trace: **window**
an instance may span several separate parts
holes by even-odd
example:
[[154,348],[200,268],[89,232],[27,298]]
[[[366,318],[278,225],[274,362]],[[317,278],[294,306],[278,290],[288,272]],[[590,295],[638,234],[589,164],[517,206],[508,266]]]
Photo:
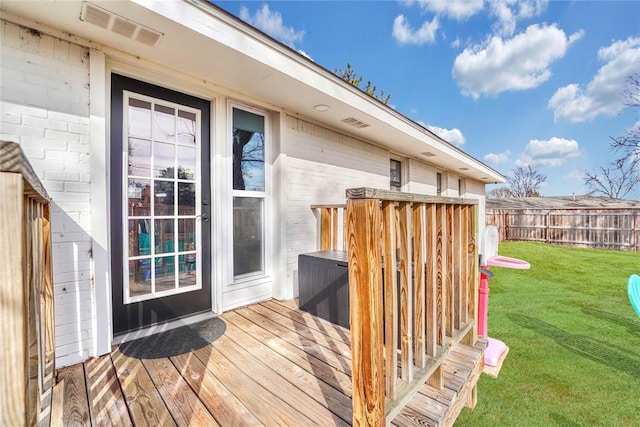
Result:
[[401,179],[401,161],[392,159],[390,161],[390,185],[391,189],[397,189],[399,190],[402,184]]
[[438,172],[437,174],[436,172],[436,183],[437,195],[441,195],[442,193],[442,174]]
[[461,197],[465,194],[466,190],[466,184],[464,179],[459,178],[458,181],[458,193],[459,197]]
[[233,127],[232,140],[233,162],[233,274],[236,279],[265,274],[265,202],[266,196],[265,175],[265,116],[260,114],[233,107],[232,112]]

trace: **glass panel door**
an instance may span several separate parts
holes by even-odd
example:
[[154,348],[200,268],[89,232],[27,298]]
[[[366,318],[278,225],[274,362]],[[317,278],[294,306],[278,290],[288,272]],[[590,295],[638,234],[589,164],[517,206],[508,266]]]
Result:
[[127,141],[126,158],[126,202],[124,238],[129,248],[124,264],[125,270],[123,287],[125,304],[169,295],[201,288],[200,260],[201,246],[200,227],[195,226],[200,216],[201,197],[198,181],[201,161],[199,146],[200,111],[143,95],[125,92],[124,140]]

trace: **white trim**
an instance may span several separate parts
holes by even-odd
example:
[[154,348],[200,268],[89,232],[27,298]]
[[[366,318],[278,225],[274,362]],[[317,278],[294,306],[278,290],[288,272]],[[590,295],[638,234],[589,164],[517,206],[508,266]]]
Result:
[[109,143],[107,145],[107,95],[110,90],[107,83],[107,76],[106,59],[103,52],[91,49],[90,54],[89,72],[90,88],[90,159],[91,181],[90,185],[91,199],[91,225],[93,268],[93,281],[95,312],[92,325],[93,347],[90,353],[94,356],[110,353],[112,342],[112,317],[110,263],[109,232],[110,228],[109,219],[108,182],[107,175],[109,170],[104,166],[108,164]]
[[273,297],[281,300],[293,298],[293,286],[287,279],[287,250],[280,250],[287,247],[287,205],[288,201],[287,182],[287,155],[285,135],[286,125],[286,114],[279,114],[273,113],[271,120],[273,124],[271,128],[271,159],[272,169],[271,182],[273,190],[272,195],[272,234],[273,238],[272,245],[272,272],[273,278],[272,293]]

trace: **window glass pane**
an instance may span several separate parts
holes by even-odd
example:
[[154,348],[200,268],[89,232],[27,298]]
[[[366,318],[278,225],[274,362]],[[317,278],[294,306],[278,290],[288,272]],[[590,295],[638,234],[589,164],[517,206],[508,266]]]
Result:
[[128,221],[128,237],[129,256],[133,256],[150,255],[150,221],[147,219],[133,219]]
[[178,110],[177,129],[177,141],[182,144],[196,145],[195,133],[196,125],[196,114]]
[[178,151],[177,155],[178,161],[178,178],[188,180],[195,180],[196,168],[196,151],[194,148],[184,147],[180,146],[182,147],[178,147]]
[[129,99],[128,118],[128,135],[144,138],[151,138],[151,103],[131,98]]
[[196,224],[195,219],[178,219],[178,227],[179,251],[195,251],[196,235]]
[[264,117],[245,111],[233,108],[233,186],[234,190],[265,191],[264,158],[264,142],[265,138],[264,129]]
[[158,292],[169,290],[175,288],[175,256],[168,256],[156,258],[155,279],[155,291]]
[[196,268],[197,259],[196,255],[195,232],[195,219],[179,219],[178,221],[179,251],[184,254],[179,256],[179,287],[193,286],[197,284]]
[[156,104],[154,108],[154,121],[153,136],[155,140],[175,142],[175,111],[173,108]]
[[155,249],[157,254],[174,252],[175,248],[174,229],[174,219],[160,219],[155,221],[155,233],[156,239],[155,243],[156,247]]
[[233,204],[234,268],[234,276],[238,276],[263,271],[263,216],[263,199],[257,198],[234,198]]
[[145,140],[133,138],[129,138],[128,147],[128,174],[132,175],[150,177],[150,172],[151,144],[149,140]]
[[154,176],[164,178],[174,178],[175,172],[174,168],[175,162],[175,144],[160,143],[156,142],[154,145]]
[[144,258],[146,259],[134,260],[129,261],[129,293],[131,297],[143,295],[151,293],[152,288],[151,285],[151,258]]
[[165,181],[154,181],[154,215],[174,215],[174,183]]
[[178,183],[178,215],[195,215],[196,207],[196,185],[191,183]]
[[128,181],[127,195],[128,199],[128,216],[146,216],[150,215],[150,187],[151,181],[142,179],[129,178]]

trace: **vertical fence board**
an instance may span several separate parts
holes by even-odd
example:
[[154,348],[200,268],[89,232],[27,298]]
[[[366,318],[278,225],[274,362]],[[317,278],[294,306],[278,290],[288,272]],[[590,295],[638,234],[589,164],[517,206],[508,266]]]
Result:
[[383,201],[382,206],[383,234],[383,260],[387,267],[384,270],[384,291],[385,347],[385,356],[386,362],[385,373],[386,395],[391,399],[395,399],[397,391],[397,374],[398,368],[397,364],[398,360],[397,352],[398,334],[398,300],[397,277],[395,268],[388,268],[396,265],[396,225],[395,202]]
[[0,336],[0,342],[3,354],[1,359],[0,384],[0,425],[27,425],[27,403],[25,392],[27,385],[27,354],[23,341],[26,329],[24,312],[27,304],[24,293],[22,256],[23,252],[23,182],[20,174],[0,172],[0,210],[2,214],[0,222],[0,233],[3,237],[0,241],[0,301],[0,320],[3,332]]
[[410,244],[411,239],[410,235],[412,227],[411,222],[411,214],[410,203],[406,202],[400,202],[399,207],[399,233],[400,255],[400,321],[401,343],[401,378],[406,381],[410,381],[413,377],[413,334],[412,330],[413,308],[413,293],[411,288],[412,274],[412,248]]
[[438,288],[437,281],[438,269],[435,261],[437,258],[437,237],[436,214],[436,205],[432,204],[427,204],[426,209],[426,225],[425,229],[426,239],[426,258],[428,261],[426,265],[426,351],[428,356],[434,357],[437,351],[438,339],[437,318]]
[[426,365],[425,342],[425,252],[424,213],[424,204],[420,203],[413,203],[413,242],[414,256],[413,258],[414,270],[414,344],[415,364],[418,368],[422,368]]
[[454,269],[453,262],[454,239],[453,220],[453,205],[446,205],[446,240],[447,244],[446,257],[447,273],[445,277],[446,301],[446,311],[447,315],[446,326],[446,335],[450,337],[453,336],[455,311],[454,310],[454,292],[453,273]]
[[446,297],[445,293],[446,291],[445,287],[446,265],[445,255],[446,251],[446,239],[445,235],[446,231],[446,208],[442,205],[437,205],[436,210],[436,231],[437,235],[435,264],[436,272],[436,284],[437,288],[436,295],[436,303],[437,311],[436,315],[437,321],[437,329],[438,345],[442,346],[444,342],[446,317],[446,307],[445,303]]
[[380,243],[381,239],[379,201],[374,199],[348,200],[347,206],[348,256],[351,339],[352,363],[352,384],[353,425],[366,426],[383,426],[385,422],[385,402],[383,344],[382,294],[381,259]]
[[331,246],[331,219],[330,208],[322,208],[320,211],[320,250],[330,250]]

